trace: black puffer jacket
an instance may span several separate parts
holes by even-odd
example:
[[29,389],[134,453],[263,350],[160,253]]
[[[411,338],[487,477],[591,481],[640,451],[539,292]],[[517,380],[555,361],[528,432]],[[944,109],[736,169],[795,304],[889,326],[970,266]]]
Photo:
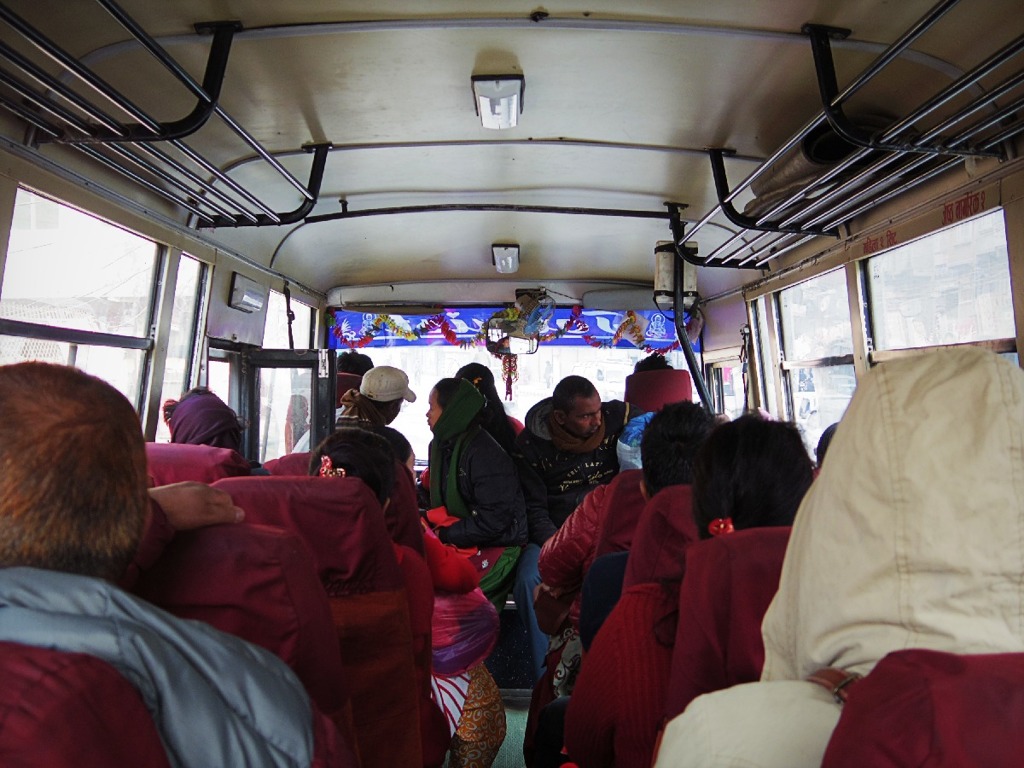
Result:
[[[438,531],[439,538],[444,542],[461,547],[513,546],[527,544],[527,519],[523,492],[513,461],[490,435],[482,428],[466,444],[460,457],[457,478],[459,492],[471,511],[470,517]],[[437,476],[431,471],[429,483],[440,483],[443,499],[455,440],[443,445],[441,471]]]
[[602,402],[602,411],[605,433],[603,440],[594,451],[582,454],[565,452],[556,449],[551,439],[548,419],[552,409],[552,399],[548,398],[533,406],[527,414],[525,428],[517,438],[517,448],[523,462],[531,470],[522,472],[527,497],[546,493],[546,509],[531,504],[528,523],[531,542],[541,545],[556,531],[588,492],[598,485],[609,482],[619,471],[616,442],[629,419],[643,412],[620,400]]

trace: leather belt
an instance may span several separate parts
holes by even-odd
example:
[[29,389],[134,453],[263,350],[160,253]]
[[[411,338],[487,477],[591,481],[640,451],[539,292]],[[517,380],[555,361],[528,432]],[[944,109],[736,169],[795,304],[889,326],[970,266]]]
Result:
[[820,669],[808,676],[807,681],[823,686],[830,692],[837,703],[842,704],[847,701],[851,684],[860,679],[862,675],[837,668],[830,667]]

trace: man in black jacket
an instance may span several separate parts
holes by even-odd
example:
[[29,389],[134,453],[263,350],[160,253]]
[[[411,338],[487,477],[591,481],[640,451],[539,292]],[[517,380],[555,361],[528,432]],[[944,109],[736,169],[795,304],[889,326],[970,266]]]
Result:
[[525,427],[516,440],[523,485],[527,498],[528,527],[530,542],[520,558],[513,592],[519,614],[528,635],[535,679],[540,678],[547,649],[548,638],[537,626],[533,605],[534,590],[541,581],[537,566],[541,546],[550,538],[588,492],[598,485],[609,482],[619,470],[616,443],[628,420],[639,413],[628,404],[617,400],[603,402],[593,383],[583,377],[572,375],[560,380],[550,397],[534,405],[527,414]]

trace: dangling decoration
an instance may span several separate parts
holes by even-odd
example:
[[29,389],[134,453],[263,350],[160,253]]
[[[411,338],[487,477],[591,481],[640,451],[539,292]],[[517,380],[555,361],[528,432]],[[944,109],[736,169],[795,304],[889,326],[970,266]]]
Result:
[[501,355],[502,369],[502,373],[505,384],[505,399],[511,401],[513,397],[512,384],[519,379],[518,368],[518,360],[517,355]]

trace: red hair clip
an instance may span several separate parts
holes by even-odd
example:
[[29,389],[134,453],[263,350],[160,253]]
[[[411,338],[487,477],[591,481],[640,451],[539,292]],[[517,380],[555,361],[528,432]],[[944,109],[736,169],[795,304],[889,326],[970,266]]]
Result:
[[334,468],[332,458],[325,453],[321,458],[319,474],[322,477],[346,477],[347,473],[344,467]]
[[734,532],[734,526],[731,518],[716,518],[709,523],[708,528],[709,533],[713,536],[717,536],[725,534],[730,534]]

